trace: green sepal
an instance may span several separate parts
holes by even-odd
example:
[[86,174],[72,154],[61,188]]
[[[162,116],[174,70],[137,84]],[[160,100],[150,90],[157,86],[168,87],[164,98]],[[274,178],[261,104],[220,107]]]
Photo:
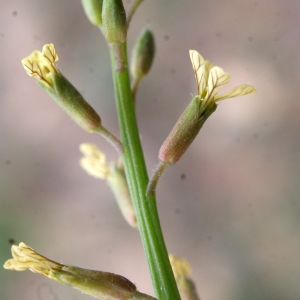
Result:
[[156,299],[148,295],[139,292],[134,284],[126,278],[120,275],[114,274],[113,273],[84,269],[77,267],[69,266],[65,266],[60,270],[52,270],[51,274],[51,278],[59,282],[60,283],[68,285],[74,288],[79,290],[85,294],[90,295],[99,299],[114,300],[156,300]]
[[63,110],[80,126],[88,132],[92,132],[96,130],[101,126],[101,120],[99,116],[96,112],[85,100],[82,96],[70,82],[59,72],[52,74],[52,78],[53,86],[49,85],[43,81],[38,81],[38,83],[43,89],[47,91],[50,95]]
[[102,24],[102,8],[103,0],[81,0],[85,13],[92,24],[96,26],[101,26]]
[[203,112],[201,108],[200,109],[201,100],[199,96],[195,96],[187,107],[182,114],[174,126],[172,130],[160,148],[158,158],[163,162],[171,164],[175,164],[179,160],[189,147],[194,140],[197,135],[208,117],[216,110],[217,106],[213,101],[211,106],[206,108]]

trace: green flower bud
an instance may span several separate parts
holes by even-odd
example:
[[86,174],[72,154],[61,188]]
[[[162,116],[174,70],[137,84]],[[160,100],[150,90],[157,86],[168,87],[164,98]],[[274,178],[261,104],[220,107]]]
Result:
[[122,43],[126,41],[127,31],[127,26],[126,13],[123,4],[122,0],[103,0],[102,13],[102,30],[105,37],[108,43]]
[[179,118],[172,130],[164,142],[159,151],[158,157],[162,162],[170,164],[175,164],[181,157],[192,143],[202,127],[204,123],[211,114],[216,110],[217,106],[215,103],[212,103],[211,107],[207,108],[203,113],[200,107],[201,100],[199,96],[195,96]]
[[65,112],[80,126],[84,129],[90,132],[97,130],[101,125],[101,120],[99,116],[95,111],[85,100],[72,84],[57,70],[55,63],[58,59],[55,49],[53,44],[46,44],[43,48],[42,52],[38,51],[34,51],[30,56],[23,59],[22,63],[29,76],[34,77],[38,79],[38,83],[43,89],[47,91],[50,95]]
[[19,246],[13,245],[12,248],[12,254],[13,258],[6,261],[4,265],[5,269],[20,271],[29,270],[35,273],[41,274],[60,283],[68,285],[79,290],[83,293],[93,296],[99,299],[114,300],[155,300],[155,298],[142,293],[138,292],[135,285],[130,281],[124,277],[116,274],[105,272],[84,269],[77,267],[63,265],[49,259],[37,253],[31,248],[24,243],[20,243]]
[[96,26],[101,26],[102,24],[102,6],[103,0],[81,0],[84,10],[90,22]]
[[132,52],[131,67],[131,73],[134,78],[140,79],[148,73],[152,65],[155,53],[155,44],[153,35],[151,31],[145,28],[141,33],[137,39],[134,47]]

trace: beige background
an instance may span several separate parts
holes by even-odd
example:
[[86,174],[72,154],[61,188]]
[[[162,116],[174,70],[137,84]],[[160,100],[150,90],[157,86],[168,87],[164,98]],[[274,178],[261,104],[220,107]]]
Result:
[[[129,48],[142,27],[148,26],[155,34],[157,52],[151,73],[142,83],[138,93],[137,108],[140,131],[150,174],[157,161],[158,149],[196,90],[194,78],[188,54],[189,49],[196,49],[205,57],[231,74],[232,78],[229,88],[242,83],[254,84],[258,92],[253,95],[224,101],[205,125],[198,138],[179,163],[168,170],[158,186],[158,205],[169,252],[187,257],[193,266],[193,275],[202,300],[300,299],[300,183],[300,95],[300,4],[298,0],[277,0],[255,1],[241,0],[185,1],[167,1],[149,0],[143,3],[132,23],[129,34]],[[116,154],[104,140],[77,127],[23,70],[20,60],[50,41],[56,45],[59,58],[58,67],[83,94],[101,115],[104,124],[118,135],[118,127],[114,101],[108,50],[100,32],[87,21],[79,1],[55,0],[0,0],[0,220],[0,263],[11,257],[9,239],[25,242],[39,252],[53,259],[67,264],[119,273],[134,281],[140,290],[153,295],[151,284],[137,231],[130,229],[122,218],[106,183],[87,176],[78,165],[80,155],[78,145],[83,142],[95,142],[105,152],[110,160],[117,159]],[[11,272],[0,269],[0,298],[7,300],[34,300],[91,299],[76,291],[29,272]]]

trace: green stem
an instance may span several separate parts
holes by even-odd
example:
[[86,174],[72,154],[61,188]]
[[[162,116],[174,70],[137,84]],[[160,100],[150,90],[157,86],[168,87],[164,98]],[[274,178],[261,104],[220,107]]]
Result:
[[[121,139],[124,147],[124,151],[122,155],[129,187],[138,222],[138,226],[152,281],[156,296],[160,300],[180,300],[179,294],[170,263],[161,228],[157,209],[155,195],[146,196],[146,191],[148,179],[143,153],[140,141],[135,111],[134,99],[131,90],[127,62],[126,43],[111,45],[110,50],[112,65],[112,70],[115,89],[115,94],[121,134]],[[124,63],[123,67],[119,66],[120,61]],[[122,57],[116,57],[116,55],[122,55]]]
[[115,148],[120,155],[122,154],[123,150],[123,146],[120,140],[104,127],[101,124],[98,129],[95,132],[99,134]]
[[157,184],[160,178],[168,166],[170,166],[170,163],[166,162],[159,161],[158,165],[157,165],[153,175],[152,176],[148,184],[146,193],[148,194],[146,195],[154,195],[155,193]]
[[135,0],[132,4],[127,15],[127,23],[128,25],[126,26],[129,26],[131,20],[135,12],[139,6],[143,1],[144,0]]

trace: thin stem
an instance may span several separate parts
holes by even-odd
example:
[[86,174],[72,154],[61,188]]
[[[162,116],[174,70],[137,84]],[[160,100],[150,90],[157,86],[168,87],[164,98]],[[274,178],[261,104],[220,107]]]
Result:
[[121,155],[123,151],[124,151],[123,146],[120,140],[116,137],[109,131],[104,127],[101,124],[98,129],[95,132],[99,134],[109,142],[117,151],[120,155]]
[[159,162],[154,171],[154,173],[151,178],[148,184],[147,189],[147,195],[154,195],[156,190],[157,183],[167,167],[170,166],[170,163],[166,162],[159,161]]
[[129,10],[127,17],[127,26],[129,26],[131,20],[135,12],[139,6],[143,1],[144,0],[135,0],[132,4]]
[[[160,300],[180,300],[180,296],[177,287],[171,267],[161,228],[156,205],[156,200],[154,195],[146,197],[146,190],[148,179],[143,153],[140,141],[139,134],[135,112],[135,106],[130,84],[127,62],[126,43],[122,44],[122,52],[114,50],[115,45],[111,45],[110,50],[112,65],[112,69],[116,101],[122,141],[124,148],[122,156],[124,163],[126,175],[133,203],[135,210],[140,234],[150,273],[156,296]],[[118,64],[121,61],[125,63],[121,69]],[[118,53],[122,58],[114,56]]]
[[136,99],[136,93],[140,82],[142,78],[140,77],[138,78],[134,78],[131,84],[131,88],[134,100]]

